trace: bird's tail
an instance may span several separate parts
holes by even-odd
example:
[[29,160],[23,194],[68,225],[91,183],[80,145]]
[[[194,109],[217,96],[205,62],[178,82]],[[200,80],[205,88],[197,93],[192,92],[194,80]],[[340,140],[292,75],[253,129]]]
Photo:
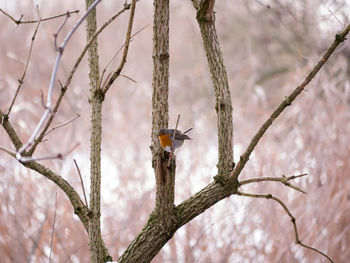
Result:
[[182,133],[185,134],[192,130],[194,128],[190,128],[184,132]]

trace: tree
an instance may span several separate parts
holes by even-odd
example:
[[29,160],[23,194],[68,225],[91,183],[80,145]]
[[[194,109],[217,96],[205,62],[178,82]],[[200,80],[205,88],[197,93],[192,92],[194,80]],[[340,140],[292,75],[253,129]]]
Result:
[[[215,26],[214,1],[192,1],[200,31],[214,89],[216,105],[218,140],[218,172],[207,186],[179,204],[175,205],[175,187],[176,159],[173,154],[167,155],[160,148],[155,134],[160,128],[168,126],[169,118],[169,36],[169,1],[154,0],[153,49],[152,141],[152,160],[156,181],[155,207],[143,228],[119,258],[117,262],[149,262],[158,254],[160,250],[173,236],[177,230],[224,198],[234,195],[271,199],[277,202],[291,218],[294,229],[296,243],[302,246],[315,251],[331,261],[328,255],[313,247],[305,244],[299,237],[296,219],[282,200],[271,194],[253,194],[241,191],[241,186],[264,181],[276,181],[303,193],[301,188],[291,184],[292,180],[305,176],[304,172],[293,176],[255,178],[244,180],[240,179],[241,174],[258,143],[274,121],[302,92],[323,66],[334,51],[345,39],[350,27],[349,25],[341,32],[337,34],[332,44],[302,83],[295,88],[279,105],[267,119],[253,137],[247,148],[242,154],[235,166],[233,160],[233,139],[232,104],[228,78]],[[113,19],[97,30],[96,13],[93,8],[87,19],[87,43],[67,79],[61,86],[61,91],[53,108],[50,104],[50,93],[45,104],[45,112],[37,130],[25,145],[13,127],[10,113],[16,99],[16,94],[7,112],[0,112],[3,127],[16,149],[16,153],[2,148],[6,152],[16,158],[22,165],[43,175],[63,190],[88,234],[91,258],[91,262],[105,262],[111,259],[110,252],[104,242],[101,232],[101,164],[102,107],[113,83],[120,76],[126,62],[133,24],[136,1],[134,0],[129,4],[125,3],[124,8],[113,17],[115,18],[125,10],[130,10],[128,25],[121,61],[118,67],[106,77],[99,72],[100,66],[96,37]],[[91,106],[90,165],[90,203],[83,202],[74,188],[56,172],[40,163],[40,158],[33,156],[38,145],[42,143],[57,112],[74,74],[86,51],[88,52],[90,87],[89,101]],[[57,48],[58,60],[65,52],[65,43]],[[18,92],[23,84],[24,76],[17,89]],[[93,1],[86,1],[86,6],[90,7]],[[54,158],[61,158],[66,155],[58,154]],[[37,22],[38,28],[41,22],[40,17]],[[32,43],[37,35],[35,31]],[[51,85],[48,93],[53,90]],[[19,25],[21,20],[15,20]]]

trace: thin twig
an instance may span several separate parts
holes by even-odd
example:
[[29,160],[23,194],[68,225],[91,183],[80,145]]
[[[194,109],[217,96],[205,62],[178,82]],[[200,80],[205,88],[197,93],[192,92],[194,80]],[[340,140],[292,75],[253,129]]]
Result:
[[37,5],[37,11],[38,19],[36,27],[32,36],[31,41],[30,47],[24,70],[20,79],[18,80],[19,84],[17,88],[14,96],[11,103],[7,113],[7,115],[10,115],[10,113],[14,104],[18,94],[21,88],[24,83],[24,78],[25,78],[28,67],[32,52],[35,39],[36,35],[38,31],[39,26],[41,22],[40,14],[39,12],[39,8]]
[[298,187],[290,183],[288,181],[301,177],[308,175],[305,173],[303,174],[287,177],[284,176],[280,177],[269,177],[255,178],[246,180],[239,182],[241,186],[242,185],[248,184],[256,182],[272,181],[275,181],[280,182],[287,186],[292,188],[304,194],[308,194],[305,191]]
[[135,83],[137,83],[137,81],[133,79],[132,78],[127,76],[123,74],[121,74],[119,75]]
[[128,26],[125,42],[124,47],[123,57],[122,58],[119,66],[116,70],[112,75],[105,86],[102,89],[103,94],[107,94],[106,93],[115,80],[120,74],[126,62],[126,60],[128,52],[129,45],[131,38],[131,34],[134,18],[135,11],[136,5],[137,0],[132,0]]
[[338,34],[336,34],[335,39],[331,45],[327,50],[319,61],[314,67],[301,84],[294,89],[280,104],[273,112],[270,116],[259,129],[251,141],[249,145],[245,151],[241,156],[239,161],[232,172],[231,171],[231,176],[237,179],[240,173],[249,159],[250,156],[253,151],[262,137],[273,122],[286,108],[292,104],[292,103],[310,82],[320,70],[335,50],[346,38],[346,36],[350,30],[350,23],[343,31]]
[[180,114],[178,114],[178,115],[175,128],[173,132],[173,138],[172,136],[173,140],[172,146],[171,149],[172,154],[174,151],[174,145],[175,137],[179,122],[180,118]]
[[69,12],[67,12],[65,18],[60,25],[56,32],[56,33],[53,34],[54,38],[54,42],[55,50],[59,52],[59,50],[57,44],[57,39],[58,35],[64,26],[67,22],[70,16]]
[[[100,85],[98,86],[103,87],[105,87],[106,84],[112,74],[113,73],[109,73],[103,85],[101,86],[101,84],[103,80],[104,75],[107,69],[113,61],[115,58],[123,48],[125,45],[125,43],[123,43],[119,49],[117,51],[112,57],[103,70],[102,73],[100,81]],[[135,36],[141,32],[147,27],[150,25],[148,24],[147,24],[133,34],[132,34],[130,38],[130,42],[133,41],[134,36]],[[136,81],[122,74],[119,74],[119,75],[127,78],[132,81],[136,83]]]
[[176,133],[180,118],[180,114],[178,114],[178,115],[175,128],[173,132],[172,139],[171,149],[170,158],[168,160],[167,166],[169,167],[171,166],[171,162],[174,157],[174,151],[175,137]]
[[315,248],[305,244],[300,240],[296,223],[296,219],[292,214],[288,208],[284,203],[283,201],[276,197],[270,194],[254,194],[237,191],[237,195],[251,197],[256,198],[260,198],[271,199],[279,203],[291,219],[293,225],[295,236],[295,243],[303,247],[310,249],[319,254],[325,257],[332,263],[334,263],[334,261],[327,255],[319,250]]
[[11,151],[12,150],[9,150],[1,146],[0,145],[0,150],[1,150],[6,153],[13,157],[17,156],[16,155],[16,153]]
[[80,170],[77,163],[75,159],[73,159],[75,165],[78,172],[80,178],[81,184],[82,189],[85,201],[85,204],[88,209],[88,203],[85,191],[85,189],[83,181]]
[[50,245],[50,246],[49,263],[51,263],[52,254],[53,248],[53,241],[55,229],[56,220],[57,206],[57,191],[55,194],[55,205],[54,216],[52,226],[51,238]]
[[17,151],[16,157],[19,161],[23,162],[27,162],[30,160],[34,159],[30,157],[21,156],[27,149],[33,145],[35,139],[38,135],[45,122],[51,113],[52,111],[51,105],[52,103],[52,95],[57,72],[59,64],[63,54],[64,49],[74,33],[88,15],[102,0],[96,0],[87,10],[84,14],[76,23],[64,39],[58,50],[55,63],[51,77],[50,83],[48,88],[48,92],[46,104],[46,109],[40,120],[28,141]]
[[76,113],[76,116],[70,120],[68,120],[68,121],[58,125],[52,128],[44,134],[46,135],[44,136],[47,136],[50,132],[54,131],[54,130],[69,124],[70,123],[74,121],[81,116],[80,115],[79,113]]
[[[84,226],[87,231],[88,228],[88,221],[89,221],[87,208],[81,200],[79,196],[73,187],[65,180],[59,175],[55,173],[47,167],[46,167],[41,164],[37,162],[33,161],[34,162],[23,163],[24,166],[30,169],[39,173],[48,179],[56,184],[66,195],[69,198],[70,202],[74,208],[75,213],[77,214]],[[4,115],[0,108],[0,118],[2,121],[2,125],[12,142],[16,149],[18,149],[21,147],[22,143],[16,132],[12,126],[7,116]],[[16,157],[11,151],[4,151],[12,155],[10,156]]]
[[34,142],[32,147],[28,150],[28,155],[32,155],[39,143],[42,142],[43,138],[45,134],[52,122],[63,98],[74,75],[84,56],[89,48],[93,42],[102,31],[118,17],[127,10],[130,9],[130,5],[124,5],[124,7],[114,15],[106,22],[102,25],[100,29],[96,31],[96,33],[91,38],[85,46],[75,63],[70,73],[63,86],[61,84],[61,91],[57,99],[55,106],[54,106],[49,118],[45,125],[40,134]]
[[[12,20],[15,24],[19,25],[20,24],[25,24],[36,23],[40,20],[35,20],[22,21],[23,16],[22,14],[19,20],[18,18],[18,20],[14,18],[2,9],[0,7],[0,12],[1,12]],[[57,15],[41,19],[40,19],[41,22],[50,20],[61,17],[67,15],[67,13],[71,14],[75,13],[79,13],[80,10],[75,10],[73,11],[68,11],[64,13]]]
[[25,161],[22,161],[22,163],[25,163],[34,161],[38,161],[49,160],[58,159],[62,160],[67,156],[73,152],[73,151],[81,144],[77,142],[73,147],[66,152],[64,153],[60,153],[53,155],[44,156],[40,157],[25,157]]

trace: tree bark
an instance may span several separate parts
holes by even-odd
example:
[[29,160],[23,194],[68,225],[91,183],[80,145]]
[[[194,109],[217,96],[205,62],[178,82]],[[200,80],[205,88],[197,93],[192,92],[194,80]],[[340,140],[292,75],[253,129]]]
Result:
[[225,66],[222,54],[220,48],[215,26],[215,14],[213,8],[214,8],[215,0],[205,0],[198,3],[192,2],[197,11],[197,18],[208,63],[214,88],[216,100],[216,104],[215,108],[217,113],[218,139],[218,148],[219,158],[217,166],[219,175],[228,174],[233,168],[233,131],[232,110],[231,95]]
[[[170,168],[167,164],[169,155],[160,149],[156,134],[160,128],[168,127],[168,89],[169,67],[169,0],[154,0],[154,14],[153,61],[154,65],[153,78],[152,117],[152,160],[156,178],[156,205],[145,226],[118,260],[119,263],[130,262],[149,262],[169,240],[179,228],[222,199],[236,192],[239,185],[237,181],[226,177],[216,180],[196,194],[176,207],[174,207],[175,165],[175,159],[172,160]],[[232,168],[233,157],[232,142],[232,110],[230,94],[225,68],[219,46],[213,21],[202,22],[201,31],[212,75],[217,101],[219,136],[219,172],[228,175]]]
[[[100,79],[99,74],[99,61],[97,40],[95,39],[91,45],[88,54],[90,86],[91,119],[90,155],[90,196],[89,219],[88,231],[91,262],[96,263],[103,263],[112,259],[109,255],[101,236],[100,218],[101,214],[100,210],[101,184],[101,158],[102,112],[102,105],[104,97],[99,86]],[[87,16],[87,25],[86,29],[87,33],[87,42],[91,39],[96,31],[96,8]],[[86,0],[86,9],[90,6],[93,0]]]
[[158,139],[156,135],[161,128],[168,128],[168,91],[169,69],[169,0],[154,0],[154,7],[153,46],[153,75],[152,114],[152,161],[155,174],[156,184],[156,199],[155,212],[164,222],[164,224],[169,224],[173,221],[171,219],[174,207],[175,170],[175,160],[173,157],[170,167],[167,166],[169,154],[163,152],[159,146]]

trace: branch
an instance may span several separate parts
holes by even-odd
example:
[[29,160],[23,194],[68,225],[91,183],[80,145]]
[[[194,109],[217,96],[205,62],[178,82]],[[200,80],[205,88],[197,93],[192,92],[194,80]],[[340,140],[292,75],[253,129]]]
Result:
[[22,155],[27,149],[33,145],[35,139],[38,135],[40,130],[51,113],[52,111],[51,105],[52,103],[52,95],[57,72],[59,64],[63,54],[65,48],[72,36],[77,29],[88,15],[96,6],[102,0],[96,0],[88,9],[85,13],[76,23],[64,39],[61,45],[58,50],[54,67],[52,73],[50,83],[48,89],[48,93],[47,97],[46,106],[45,104],[46,109],[40,120],[28,141],[17,151],[16,157],[19,161],[24,162],[30,161],[30,158]]
[[5,148],[1,146],[0,145],[0,150],[15,158],[16,154],[17,153],[13,152],[12,151]]
[[81,200],[79,196],[72,186],[64,179],[59,175],[54,172],[48,168],[35,161],[32,161],[27,163],[21,163],[26,167],[30,169],[39,173],[55,183],[65,193],[69,199],[74,209],[74,213],[79,217],[84,226],[87,231],[88,227],[88,210]]
[[39,9],[37,5],[37,12],[38,18],[37,25],[32,36],[31,41],[30,47],[27,59],[23,73],[20,79],[18,80],[19,84],[15,93],[15,94],[14,98],[13,98],[7,113],[7,115],[10,115],[11,110],[14,104],[18,94],[24,82],[24,79],[26,75],[27,70],[31,56],[35,38],[38,31],[39,26],[41,22],[40,14],[39,13]]
[[14,18],[9,14],[2,9],[0,7],[0,12],[1,12],[12,20],[16,25],[23,24],[38,23],[40,20],[41,22],[50,20],[55,19],[60,17],[65,16],[68,14],[79,13],[79,10],[69,11],[66,12],[61,14],[45,18],[41,19],[35,20],[22,21],[23,16],[22,14],[18,20],[17,20]]
[[233,170],[234,163],[233,152],[233,127],[232,108],[231,93],[228,80],[226,68],[224,63],[224,59],[221,51],[215,25],[215,14],[213,9],[215,4],[215,0],[202,0],[196,2],[192,1],[197,11],[196,19],[197,19],[207,60],[214,89],[216,103],[215,108],[217,115],[218,145],[218,162],[217,166],[219,175],[226,175]]
[[305,191],[298,187],[288,182],[291,180],[302,177],[308,175],[305,173],[303,174],[287,177],[283,175],[282,177],[269,177],[255,178],[242,181],[238,182],[241,184],[239,185],[251,184],[249,183],[268,181],[275,181],[280,182],[287,186],[292,188],[304,194],[308,194]]
[[346,36],[350,30],[350,23],[343,31],[338,34],[336,34],[335,39],[331,45],[327,50],[319,61],[314,67],[301,84],[295,88],[295,90],[285,97],[285,98],[260,128],[251,141],[245,152],[241,156],[239,162],[231,173],[231,176],[237,178],[247,162],[252,152],[266,131],[272,124],[275,119],[291,104],[310,82],[320,70],[330,57],[341,42],[342,43],[346,38]]
[[332,263],[334,263],[334,262],[329,256],[317,249],[303,243],[299,238],[298,230],[297,229],[296,220],[286,205],[278,198],[270,194],[265,194],[267,195],[262,194],[258,194],[244,193],[239,191],[238,190],[237,195],[251,197],[256,198],[260,198],[271,199],[279,203],[291,219],[293,225],[295,236],[295,243],[303,247],[310,249],[319,254],[325,257]]
[[169,159],[168,160],[167,166],[170,167],[171,165],[172,160],[174,156],[174,149],[175,141],[175,137],[179,122],[180,118],[180,114],[178,114],[178,118],[177,119],[175,128],[173,132],[172,139],[173,137],[173,142],[171,146],[171,154]]
[[131,9],[130,13],[129,20],[126,37],[124,47],[123,57],[122,58],[119,66],[116,70],[112,75],[104,87],[102,87],[102,93],[105,94],[116,79],[120,74],[126,62],[131,36],[131,34],[134,18],[136,3],[139,0],[132,0],[131,5]]
[[[74,189],[69,183],[60,176],[48,168],[40,164],[35,161],[32,161],[27,163],[21,163],[26,167],[41,174],[47,178],[52,181],[66,194],[70,201],[74,209],[75,214],[77,214],[86,229],[88,228],[88,222],[87,209]],[[0,122],[9,136],[16,149],[18,149],[21,147],[22,143],[19,138],[8,119],[0,109]],[[16,157],[12,152],[1,147],[1,149],[9,154],[14,157]]]
[[118,17],[123,13],[130,8],[130,5],[124,5],[124,7],[114,15],[106,22],[101,27],[91,38],[85,46],[83,50],[76,61],[69,75],[64,84],[61,88],[61,91],[57,99],[55,106],[54,106],[49,118],[40,134],[34,142],[32,147],[28,150],[28,155],[32,155],[38,145],[43,139],[56,114],[61,102],[76,71],[88,49],[89,49],[93,42],[102,31]]
[[22,143],[16,132],[13,127],[9,121],[9,119],[8,115],[3,113],[0,108],[0,122],[1,124],[4,128],[9,137],[16,149],[17,151],[22,145]]
[[45,137],[47,135],[51,132],[66,125],[67,125],[75,120],[80,117],[80,114],[78,113],[76,113],[76,116],[70,120],[67,121],[52,128],[50,130],[45,133]]
[[83,181],[80,170],[77,163],[75,159],[73,159],[74,161],[74,163],[78,172],[80,179],[83,193],[86,207],[88,208],[88,203],[85,191],[85,189]]
[[[121,45],[121,46],[117,51],[112,57],[109,62],[108,62],[106,67],[104,68],[101,76],[100,85],[102,87],[105,87],[109,79],[112,74],[112,72],[111,72],[108,74],[106,79],[105,79],[103,84],[101,85],[104,75],[107,69],[114,59],[124,47],[125,45],[125,43]],[[133,34],[132,34],[130,38],[130,42],[132,41],[134,36],[138,34],[145,29],[148,25],[149,24],[147,24]],[[125,75],[121,74],[119,74],[119,75],[124,77],[134,82],[134,83],[138,83],[136,81]],[[136,0],[138,1],[140,0]]]
[[51,261],[52,259],[53,243],[54,234],[55,230],[56,221],[57,205],[57,191],[55,194],[55,204],[54,215],[52,225],[52,230],[51,235],[50,246],[49,263],[53,262]]

